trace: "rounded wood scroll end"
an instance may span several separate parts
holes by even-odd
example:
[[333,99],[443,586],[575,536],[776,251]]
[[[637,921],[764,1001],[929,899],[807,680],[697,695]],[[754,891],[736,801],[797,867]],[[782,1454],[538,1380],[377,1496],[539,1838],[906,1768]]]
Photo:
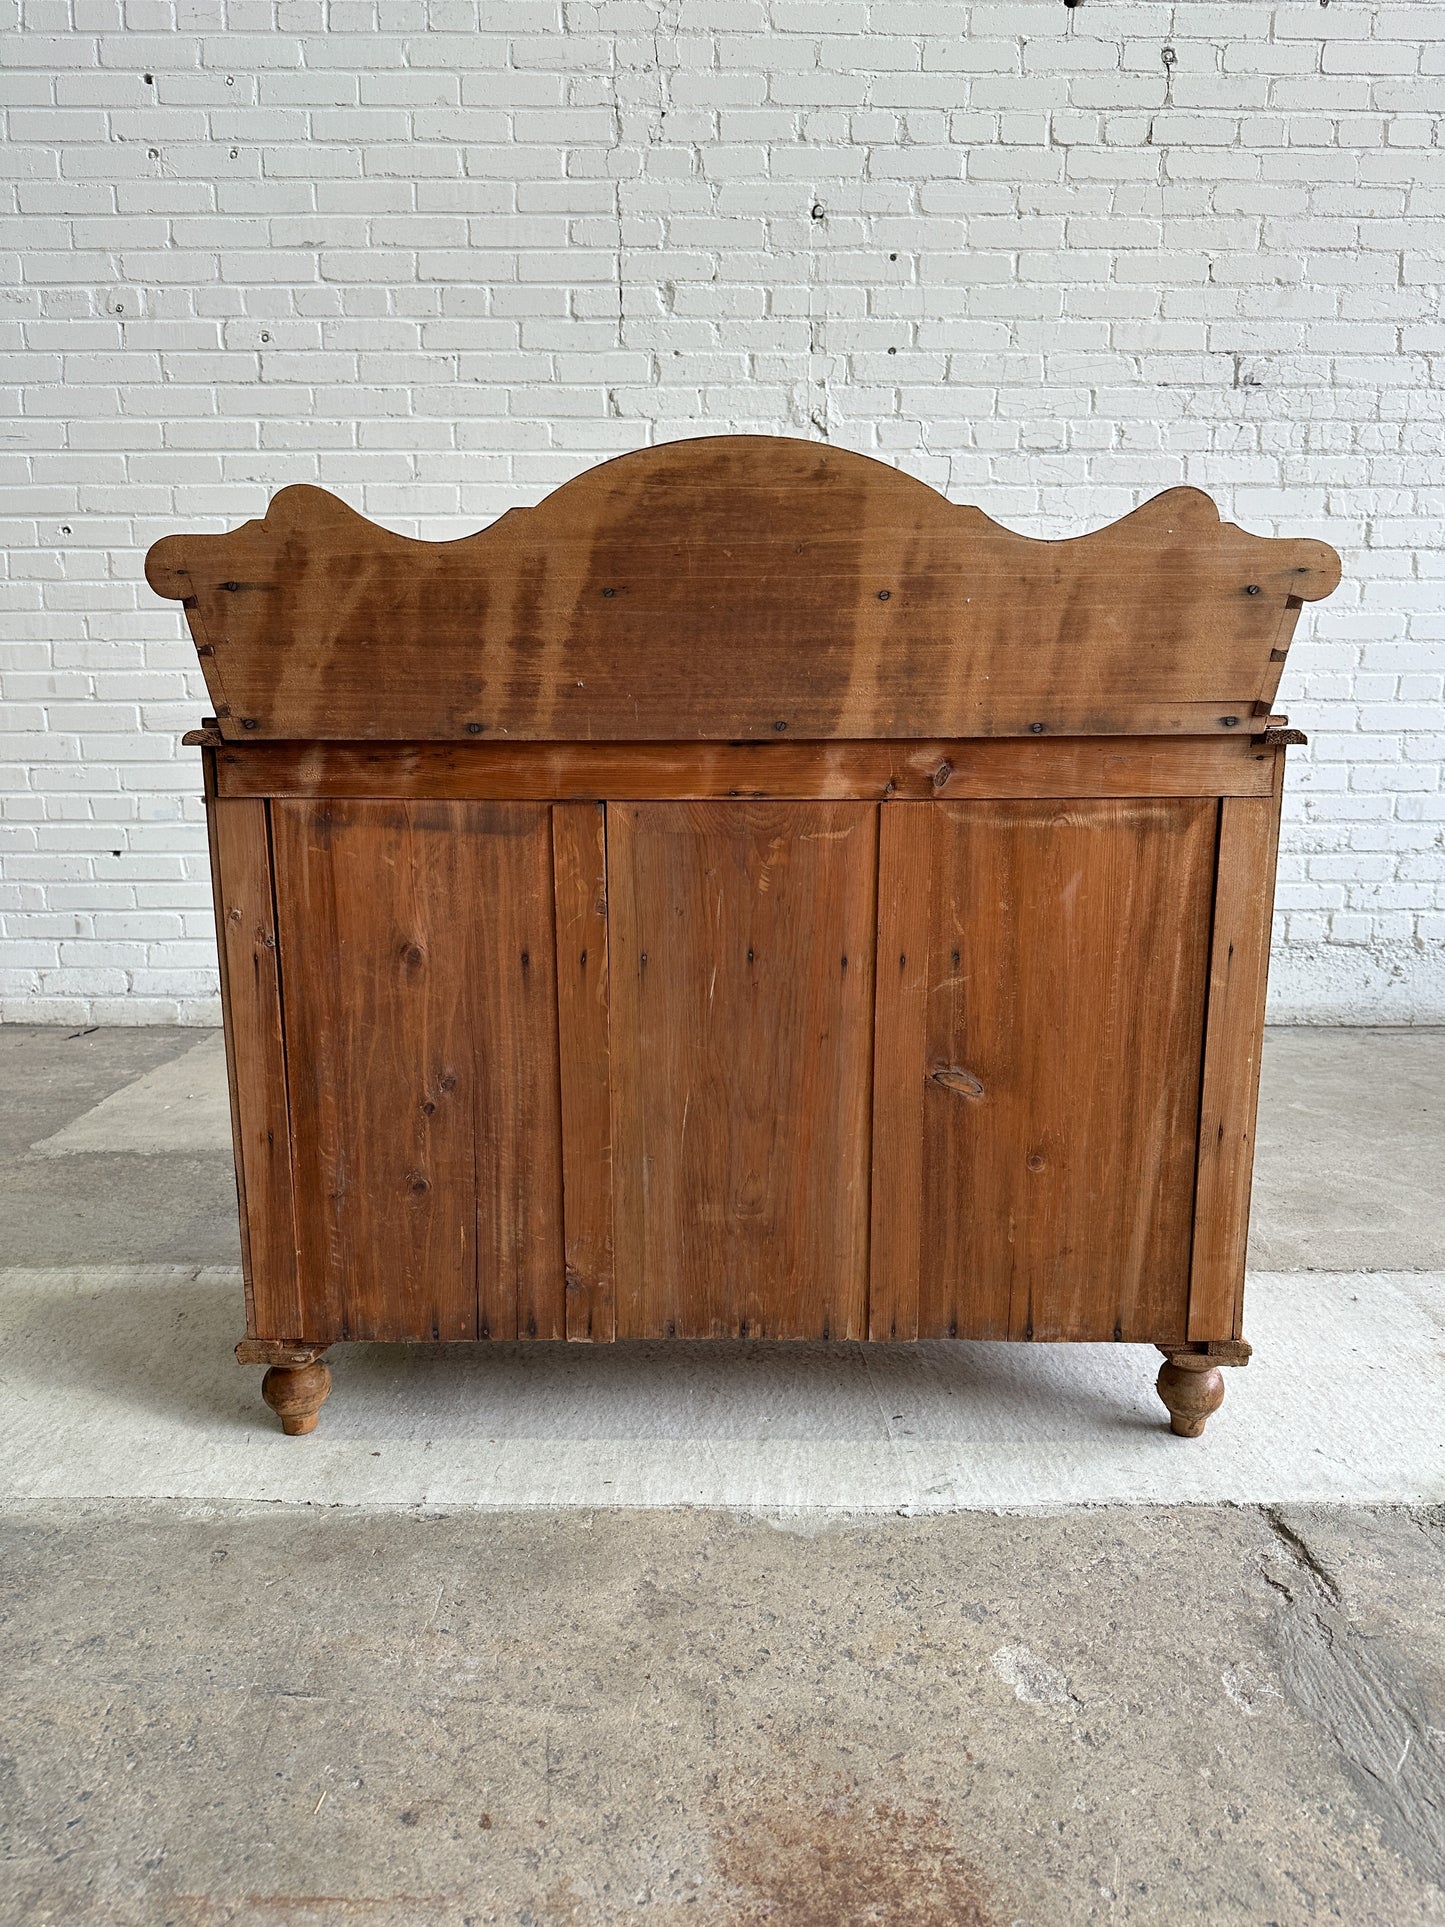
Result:
[[1178,1353],[1166,1358],[1156,1381],[1157,1392],[1170,1414],[1171,1431],[1177,1436],[1195,1438],[1203,1434],[1207,1420],[1223,1404],[1224,1384],[1222,1374],[1213,1360],[1204,1354]]
[[321,1359],[304,1365],[292,1367],[274,1365],[267,1371],[262,1384],[262,1398],[280,1419],[283,1431],[289,1436],[305,1435],[316,1429],[320,1409],[330,1392],[332,1382],[329,1367]]
[[145,558],[144,571],[147,582],[154,593],[165,599],[181,601],[193,594],[186,563],[186,537],[178,535],[163,537],[152,545]]

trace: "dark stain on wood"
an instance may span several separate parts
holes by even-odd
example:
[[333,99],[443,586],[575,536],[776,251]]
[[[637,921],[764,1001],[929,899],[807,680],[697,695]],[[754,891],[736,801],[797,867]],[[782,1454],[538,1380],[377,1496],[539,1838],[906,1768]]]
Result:
[[[146,576],[157,593],[185,602],[224,734],[279,738],[453,740],[477,725],[511,741],[698,738],[994,736],[1030,733],[1208,733],[1272,695],[1300,601],[1327,595],[1339,579],[1338,557],[1320,542],[1260,539],[1222,522],[1208,496],[1176,488],[1095,534],[1053,543],[1021,537],[883,463],[847,451],[781,438],[720,436],[644,449],[588,470],[529,511],[512,511],[478,535],[440,544],[415,541],[381,530],[323,491],[302,484],[279,492],[265,517],[224,536],[171,535],[150,550]],[[886,603],[873,586],[885,570],[898,589]],[[1147,644],[1134,625],[1133,609],[1149,609]],[[276,643],[285,639],[287,673],[276,674]]]

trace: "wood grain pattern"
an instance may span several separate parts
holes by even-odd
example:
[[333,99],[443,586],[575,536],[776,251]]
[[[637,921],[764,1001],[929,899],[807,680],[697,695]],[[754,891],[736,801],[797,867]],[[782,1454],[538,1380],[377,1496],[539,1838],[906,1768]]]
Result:
[[183,601],[226,738],[584,740],[895,737],[1210,732],[1267,708],[1301,601],[1328,595],[1339,579],[1338,557],[1321,542],[1262,540],[1224,523],[1200,491],[1175,488],[1104,531],[1057,543],[1023,538],[879,461],[818,443],[732,435],[646,448],[588,470],[531,510],[513,510],[479,535],[433,545],[384,532],[320,489],[285,488],[263,518],[226,535],[171,535],[149,551],[146,576],[158,594]]
[[874,1065],[873,1159],[868,1336],[875,1341],[917,1338],[923,1225],[924,1081],[919,1068],[926,1062],[933,848],[930,805],[892,802],[880,809]]
[[273,804],[282,963],[287,989],[288,1066],[298,1194],[307,1201],[298,1227],[309,1321],[298,1337],[437,1338],[560,1336],[565,1330],[550,825],[546,806],[289,800]]
[[[909,1074],[923,1086],[921,1191],[890,1195],[875,1159],[874,1221],[894,1219],[893,1248],[906,1256],[919,1239],[919,1335],[1052,1339],[1164,1339],[1184,1337],[1190,1240],[1189,1173],[1194,1163],[1202,1010],[1217,805],[1204,800],[1102,801],[933,805],[921,832],[932,838],[927,1022],[924,1059],[894,1070],[898,1121],[879,1099],[874,1140],[917,1128]],[[906,1212],[919,1216],[918,1234],[902,1224]],[[880,1029],[888,979],[880,975]],[[882,875],[879,891],[886,902],[894,886]]]
[[884,800],[1026,796],[1268,795],[1273,781],[1274,752],[1246,735],[1205,738],[1069,738],[975,741],[708,744],[704,743],[546,744],[227,744],[216,756],[220,794],[229,796],[301,795],[559,800],[684,800],[727,797]]
[[605,810],[598,804],[558,805],[552,812],[555,882],[558,1013],[566,1280],[566,1335],[571,1340],[607,1341],[615,1337],[616,1317],[613,1270],[609,974]]
[[619,1336],[861,1337],[866,1316],[876,808],[858,802],[615,804],[608,811],[616,1268]]
[[[1268,799],[1226,799],[1221,805],[1217,879],[1205,1033],[1188,1328],[1189,1339],[1214,1340],[1240,1336],[1256,1117],[1280,812],[1280,791]],[[1284,753],[1275,751],[1282,783]]]
[[249,1333],[293,1339],[305,1335],[305,1315],[299,1277],[280,983],[266,803],[259,801],[216,801],[209,802],[212,869],[233,1122]]

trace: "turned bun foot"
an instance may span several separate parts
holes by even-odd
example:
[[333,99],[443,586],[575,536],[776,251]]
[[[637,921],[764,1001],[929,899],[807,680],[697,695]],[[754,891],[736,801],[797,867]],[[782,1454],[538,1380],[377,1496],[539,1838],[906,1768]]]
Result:
[[1178,1436],[1192,1438],[1201,1436],[1210,1415],[1219,1409],[1224,1397],[1224,1384],[1222,1374],[1212,1359],[1204,1354],[1184,1353],[1165,1358],[1156,1382],[1157,1393],[1169,1411],[1172,1432]]
[[266,1372],[262,1385],[262,1398],[280,1418],[284,1433],[292,1436],[308,1434],[316,1429],[320,1409],[331,1389],[331,1373],[324,1361],[317,1361],[297,1366],[274,1365]]

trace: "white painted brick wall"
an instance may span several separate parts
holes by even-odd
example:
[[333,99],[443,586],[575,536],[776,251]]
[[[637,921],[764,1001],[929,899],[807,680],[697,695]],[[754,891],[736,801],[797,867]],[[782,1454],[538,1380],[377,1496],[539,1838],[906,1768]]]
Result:
[[206,702],[179,610],[148,595],[141,556],[168,529],[234,525],[289,481],[318,481],[391,526],[436,537],[465,531],[622,449],[708,430],[786,431],[874,452],[1029,533],[1078,532],[1181,480],[1205,487],[1247,528],[1328,538],[1345,554],[1345,587],[1302,619],[1282,698],[1313,744],[1292,757],[1274,984],[1279,1015],[1401,1022],[1445,1019],[1445,602],[1441,259],[1445,243],[1445,7],[1313,0],[1084,0],[652,0],[28,0],[3,32],[6,210],[0,221],[0,485],[9,522],[4,577],[0,1015],[67,1022],[213,1019],[214,957],[196,758],[176,743]]

